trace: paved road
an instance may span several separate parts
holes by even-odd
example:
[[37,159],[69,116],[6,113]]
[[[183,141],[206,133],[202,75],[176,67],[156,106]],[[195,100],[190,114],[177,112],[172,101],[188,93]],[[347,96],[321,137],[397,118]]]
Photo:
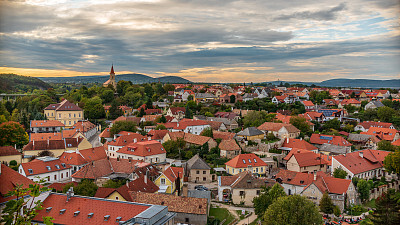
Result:
[[92,145],[93,147],[97,147],[102,146],[102,144],[99,140],[100,131],[99,131],[89,139],[88,140]]

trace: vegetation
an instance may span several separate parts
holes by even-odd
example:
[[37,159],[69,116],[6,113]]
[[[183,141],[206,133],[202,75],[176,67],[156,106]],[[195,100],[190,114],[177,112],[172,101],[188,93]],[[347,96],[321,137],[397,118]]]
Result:
[[[78,185],[74,187],[74,193],[78,195],[93,197],[95,195],[98,188],[98,187],[92,180],[84,179],[78,184]],[[68,190],[67,185],[64,188],[64,190]]]
[[47,89],[52,87],[48,84],[44,82],[37,78],[12,74],[0,74],[0,93],[22,92],[26,92],[31,91],[37,89]]
[[333,175],[336,179],[337,178],[345,179],[347,176],[348,175],[346,171],[341,168],[335,168],[334,173],[333,171]]
[[[225,220],[226,221],[222,224],[220,225],[225,225],[229,224],[235,219],[234,217],[227,209],[223,208],[216,208],[212,207],[210,208],[209,217],[207,223],[209,225],[215,225],[219,224],[223,221]],[[212,219],[213,218],[215,219]]]
[[394,152],[389,153],[385,158],[384,163],[384,168],[385,168],[387,172],[391,173],[392,172],[398,174],[400,174],[400,149],[399,149]]
[[118,188],[126,184],[127,180],[128,179],[109,179],[111,180],[107,180],[107,181],[103,186],[103,187],[110,188]]
[[357,183],[357,190],[359,194],[359,197],[362,202],[369,200],[369,198],[370,186],[366,180],[362,179],[360,179]]
[[22,125],[17,122],[9,121],[10,122],[5,122],[1,124],[0,125],[0,135],[1,133],[0,140],[0,146],[12,146],[17,145],[17,147],[21,147],[27,144],[29,140],[28,134],[26,132]]
[[369,217],[373,224],[381,224],[390,225],[399,224],[400,218],[400,192],[395,192],[394,188],[389,190],[376,199],[376,209],[370,217]]
[[263,218],[266,225],[286,225],[309,224],[323,224],[322,218],[316,205],[305,197],[298,195],[292,195],[288,196],[279,198],[270,205],[266,211]]
[[136,125],[137,126],[135,122],[131,121],[118,121],[116,122],[115,122],[110,130],[110,133],[113,137],[113,135],[117,134],[122,131],[135,132],[137,131]]
[[328,192],[325,192],[322,197],[319,204],[320,210],[324,213],[328,214],[332,214],[334,210],[334,205],[330,197],[329,196]]
[[259,196],[254,198],[253,201],[255,212],[255,213],[259,218],[263,215],[270,205],[280,197],[286,196],[286,194],[284,190],[280,184],[276,183],[275,185],[270,188],[264,188]]

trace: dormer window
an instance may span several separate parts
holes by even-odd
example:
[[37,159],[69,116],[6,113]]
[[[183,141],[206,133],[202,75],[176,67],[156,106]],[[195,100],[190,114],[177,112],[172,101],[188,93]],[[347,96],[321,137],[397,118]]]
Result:
[[33,172],[33,170],[32,169],[28,169],[28,171],[31,175]]
[[117,217],[116,220],[116,222],[120,222],[122,218],[123,217]]
[[65,168],[66,168],[66,164],[65,163],[61,163],[61,165]]
[[110,215],[106,215],[105,217],[104,215],[104,221],[108,221],[110,217]]
[[246,164],[246,162],[243,158],[243,163]]
[[51,171],[51,167],[50,166],[46,166],[47,170],[50,171]]
[[249,163],[252,163],[250,158],[249,160],[248,158]]
[[254,157],[254,163],[257,163],[256,159]]
[[88,218],[92,218],[94,214],[95,213],[89,213],[88,216]]
[[60,166],[56,164],[55,167],[58,169],[60,169]]

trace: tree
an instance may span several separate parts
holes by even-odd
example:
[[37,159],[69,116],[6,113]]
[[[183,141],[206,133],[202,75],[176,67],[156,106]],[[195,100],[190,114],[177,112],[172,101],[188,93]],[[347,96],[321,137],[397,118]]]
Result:
[[298,195],[292,195],[279,198],[270,205],[266,211],[263,218],[266,225],[287,225],[310,224],[323,224],[322,216],[320,215],[317,207],[314,203],[302,196]]
[[114,91],[110,89],[106,88],[108,89],[103,90],[103,91],[100,95],[100,97],[103,101],[105,103],[109,103],[113,101],[114,99]]
[[158,122],[161,123],[166,123],[167,121],[166,117],[163,115],[160,117],[159,116]]
[[389,153],[385,158],[384,161],[384,167],[388,173],[394,172],[392,173],[400,174],[400,149],[399,149],[394,152]]
[[209,137],[213,138],[213,131],[211,127],[207,128],[205,128],[201,133],[200,135],[203,136]]
[[74,190],[75,194],[80,195],[92,197],[94,196],[98,188],[98,186],[92,181],[87,179],[83,179],[75,188]]
[[16,107],[12,112],[12,114],[10,120],[17,122],[20,122],[20,117],[19,119],[20,115],[19,117],[20,114],[18,109]]
[[110,119],[114,119],[118,118],[118,117],[123,115],[123,111],[120,109],[116,100],[113,100],[111,104],[111,106],[109,110],[108,118]]
[[[23,187],[22,185],[18,185],[7,195],[17,197],[7,202],[5,207],[2,211],[1,222],[7,224],[7,225],[32,224],[32,220],[38,215],[39,211],[43,209],[41,200],[36,200],[42,192],[48,191],[47,187],[40,186],[40,183],[29,184],[29,187]],[[44,224],[49,225],[54,223],[50,222],[54,219],[50,217],[43,217]],[[25,201],[25,196],[29,195],[32,199],[28,201]]]
[[340,128],[340,122],[336,117],[335,119],[329,120],[325,122],[323,128],[325,129],[323,130],[328,130],[332,129],[339,130]]
[[175,90],[175,86],[171,84],[165,84],[163,88],[164,88],[165,92],[168,93],[168,91],[174,91]]
[[189,107],[188,106],[187,104],[185,111],[185,118],[192,119],[193,118],[193,114]]
[[386,106],[382,106],[384,107],[379,107],[377,111],[377,115],[379,119],[386,122],[390,122],[393,116],[397,114],[396,110],[393,109]]
[[101,98],[97,96],[93,97],[86,101],[84,108],[84,113],[87,118],[92,119],[97,119],[104,118],[105,116],[105,112],[104,107],[103,107]]
[[344,179],[347,177],[348,173],[344,170],[342,168],[338,167],[339,168],[335,168],[335,171],[334,169],[333,175],[335,178],[339,178]]
[[324,192],[324,193],[320,201],[319,206],[321,211],[327,214],[329,214],[333,213],[334,209],[334,205],[331,198],[329,196],[328,192]]
[[378,145],[378,149],[381,150],[391,151],[394,152],[397,148],[396,146],[392,145],[390,141],[384,140],[383,140],[379,142]]
[[364,202],[370,199],[369,198],[370,186],[366,180],[362,179],[360,179],[357,183],[357,191],[359,194],[360,199],[363,203]]
[[0,115],[5,115],[3,116],[7,119],[5,120],[9,120],[10,116],[10,113],[1,101],[0,104]]
[[168,129],[164,126],[166,125],[160,124],[156,126],[155,130],[166,130]]
[[389,189],[388,191],[383,193],[380,197],[377,198],[375,202],[376,206],[376,209],[370,218],[373,223],[376,224],[394,225],[398,225],[400,220],[400,207],[399,200],[400,202],[400,197],[399,193],[396,193],[394,189]]
[[204,116],[205,115],[207,117],[214,117],[214,115],[210,112],[205,112]]
[[236,96],[234,95],[230,95],[230,103],[235,103],[236,100]]
[[136,132],[137,130],[136,126],[137,126],[135,122],[131,121],[118,121],[116,122],[115,122],[110,130],[110,133],[112,136],[119,133],[121,131]]
[[18,145],[16,146],[21,147],[24,145],[28,143],[29,139],[28,135],[25,130],[23,126],[20,123],[12,121],[8,121],[10,122],[5,122],[1,124],[0,125],[0,146],[11,146]]
[[104,183],[103,187],[110,188],[118,188],[126,184],[127,180],[125,179],[111,179],[107,180],[105,184]]
[[189,95],[187,99],[187,101],[193,101],[194,97],[193,95]]
[[306,134],[308,134],[312,132],[310,126],[305,118],[297,116],[292,116],[290,119],[290,123],[302,132]]
[[252,111],[248,113],[247,113],[243,120],[245,128],[246,127],[253,127],[251,126],[257,127],[264,123],[265,122],[266,114],[265,112],[261,111]]
[[287,195],[284,191],[284,190],[280,184],[276,183],[275,185],[270,188],[263,188],[263,192],[260,196],[253,198],[254,210],[255,208],[255,214],[259,216],[259,217],[263,215],[269,206],[280,197],[283,197]]

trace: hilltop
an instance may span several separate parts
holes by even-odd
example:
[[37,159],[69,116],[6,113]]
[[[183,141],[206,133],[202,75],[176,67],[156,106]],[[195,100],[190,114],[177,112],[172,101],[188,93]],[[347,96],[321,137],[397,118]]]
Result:
[[47,89],[52,87],[50,84],[46,83],[39,79],[34,77],[24,76],[13,74],[0,74],[0,93],[7,93],[11,92],[24,91],[24,92],[29,91],[35,89]]
[[281,81],[263,82],[266,83],[270,83],[274,85],[278,85],[281,83],[298,84],[311,85],[313,84],[317,86],[330,87],[342,87],[365,88],[393,88],[395,89],[400,88],[400,79],[384,80],[359,79],[348,79],[341,78],[337,79],[331,79],[320,82],[309,82],[287,81]]
[[[188,80],[177,76],[166,76],[158,78],[154,78],[146,75],[140,74],[121,74],[116,76],[116,80],[117,82],[121,80],[130,81],[135,84],[147,83],[151,83],[160,81],[162,83],[192,83]],[[109,75],[97,76],[87,76],[65,77],[38,77],[41,81],[52,83],[103,83],[109,79]]]

